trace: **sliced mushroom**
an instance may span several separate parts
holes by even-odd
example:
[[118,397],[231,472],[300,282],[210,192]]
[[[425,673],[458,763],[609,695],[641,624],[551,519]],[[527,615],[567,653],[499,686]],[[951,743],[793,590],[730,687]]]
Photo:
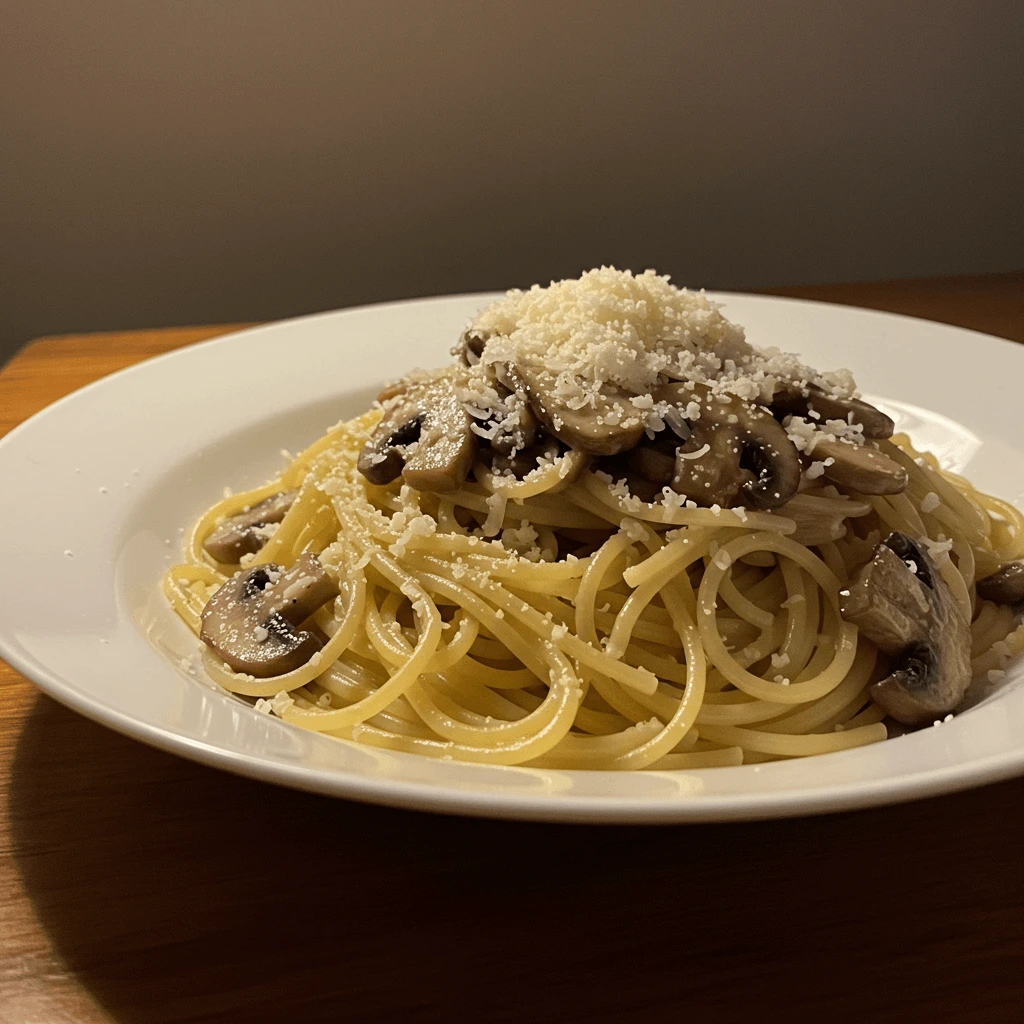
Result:
[[227,564],[237,564],[243,555],[254,553],[264,546],[268,538],[262,528],[268,525],[280,523],[293,503],[298,492],[294,490],[288,490],[271,496],[239,513],[226,519],[211,532],[203,543],[204,549],[219,562]]
[[871,439],[883,439],[893,436],[894,424],[891,418],[870,404],[854,398],[836,398],[814,384],[801,385],[793,381],[783,385],[776,390],[770,407],[778,416],[791,415],[807,416],[812,412],[819,414],[822,420],[840,419],[847,423],[860,424],[863,428],[864,436]]
[[463,365],[469,367],[479,362],[485,345],[490,336],[487,332],[470,328],[462,333],[457,344],[451,349],[451,354],[456,356]]
[[[515,457],[518,453],[522,453],[534,446],[537,442],[540,425],[525,397],[515,399],[514,415],[502,422],[499,429],[491,440],[491,447],[502,456]],[[508,396],[505,400],[506,406],[514,393],[503,388],[501,384],[496,386]]]
[[668,485],[655,482],[630,468],[627,460],[621,456],[616,458],[605,460],[597,464],[596,469],[606,474],[616,483],[624,483],[630,496],[651,504],[663,497],[663,488]]
[[444,371],[415,371],[382,393],[383,415],[374,433],[367,442],[358,460],[359,471],[373,484],[386,485],[401,475],[407,485],[421,491],[444,492],[456,489],[463,483],[471,465],[476,445],[476,435],[470,430],[472,419],[463,407],[456,393],[458,370],[449,369]]
[[338,594],[337,585],[325,571],[316,556],[307,552],[302,555],[291,568],[285,571],[273,564],[262,565],[237,574],[214,593],[203,610],[200,638],[234,670],[260,678],[284,674],[305,664],[321,647],[321,642],[313,633],[296,629],[323,604]]
[[894,658],[891,674],[870,687],[871,698],[893,718],[907,725],[923,725],[947,714],[960,703],[971,680],[971,628],[955,598],[927,553],[903,533],[895,532],[876,548],[873,560],[864,566],[848,589],[841,594],[841,613],[884,653]]
[[670,483],[675,474],[676,460],[676,453],[680,443],[678,438],[661,438],[648,444],[643,441],[627,455],[627,463],[630,470],[657,485],[659,489]]
[[653,396],[656,402],[668,402],[684,410],[695,400],[700,406],[699,416],[690,421],[691,435],[677,450],[671,488],[699,505],[729,507],[744,505],[760,509],[772,509],[783,505],[798,491],[802,473],[799,455],[782,426],[765,410],[751,405],[734,396],[715,396],[699,385],[692,390],[683,384],[666,384],[656,389]]
[[531,408],[550,433],[570,447],[598,456],[610,456],[633,448],[645,433],[646,417],[631,401],[631,396],[607,384],[593,394],[593,401],[577,409],[571,408],[557,392],[555,375],[544,367],[495,363],[495,373],[503,384],[527,398]]
[[823,472],[828,479],[842,487],[864,494],[877,495],[901,493],[908,487],[909,478],[906,468],[868,444],[861,445],[854,442],[821,438],[815,445],[811,456],[812,460],[825,463]]
[[494,454],[491,465],[492,472],[498,475],[512,474],[515,478],[521,480],[532,471],[536,469],[541,460],[549,461],[558,457],[562,452],[562,448],[555,439],[548,437],[534,445],[511,456],[502,454]]
[[1012,605],[1024,602],[1024,564],[1017,562],[1006,564],[994,573],[978,581],[976,585],[977,594],[980,598],[1002,604]]

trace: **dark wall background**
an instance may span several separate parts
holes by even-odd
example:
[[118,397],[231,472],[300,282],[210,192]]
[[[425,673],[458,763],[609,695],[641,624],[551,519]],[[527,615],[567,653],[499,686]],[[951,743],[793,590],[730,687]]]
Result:
[[757,3],[567,2],[283,2],[41,2],[5,5],[0,33],[0,359],[30,337],[52,332],[266,318],[393,297],[504,287],[569,275],[601,262],[667,271],[680,283],[733,288],[1012,269],[1024,267],[1024,71],[1024,6],[1018,2]]

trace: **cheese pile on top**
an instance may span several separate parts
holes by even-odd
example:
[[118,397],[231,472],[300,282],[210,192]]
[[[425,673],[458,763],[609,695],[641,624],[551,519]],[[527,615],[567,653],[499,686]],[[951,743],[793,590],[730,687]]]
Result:
[[773,348],[757,349],[746,341],[743,328],[727,319],[705,294],[676,287],[650,269],[641,274],[604,267],[586,272],[580,277],[522,290],[513,290],[481,311],[470,327],[488,338],[480,358],[481,368],[506,362],[541,367],[554,379],[559,398],[574,409],[593,403],[597,393],[610,389],[637,396],[649,395],[659,381],[690,380],[709,385],[714,391],[735,394],[746,400],[771,401],[778,380],[812,382],[838,397],[853,395],[855,384],[848,370],[822,374],[802,364],[796,356]]

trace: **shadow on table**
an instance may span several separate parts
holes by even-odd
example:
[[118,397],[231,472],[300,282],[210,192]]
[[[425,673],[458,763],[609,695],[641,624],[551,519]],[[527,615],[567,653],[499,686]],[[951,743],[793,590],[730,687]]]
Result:
[[1024,888],[1019,863],[1024,780],[906,807],[783,822],[661,828],[560,826],[490,822],[380,809],[290,791],[228,775],[169,756],[96,726],[40,696],[18,744],[10,797],[15,849],[27,890],[59,953],[116,1021],[156,1024],[173,1021],[315,1022],[354,1019],[632,1022],[702,1016],[715,1022],[770,1018],[773,1006],[795,1019],[898,1021],[933,1019],[991,1023],[1016,1019],[1024,938]]

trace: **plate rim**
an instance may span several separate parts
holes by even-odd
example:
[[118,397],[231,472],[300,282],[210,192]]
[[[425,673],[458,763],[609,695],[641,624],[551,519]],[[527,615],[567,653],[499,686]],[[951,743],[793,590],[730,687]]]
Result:
[[[495,819],[587,824],[657,825],[802,817],[900,804],[997,783],[1024,774],[1024,748],[976,760],[967,765],[953,764],[907,776],[894,791],[892,778],[809,789],[782,790],[775,794],[715,795],[712,802],[684,798],[643,801],[579,795],[557,799],[509,793],[498,799],[467,789],[389,779],[381,780],[353,773],[277,763],[252,754],[230,751],[200,739],[185,737],[167,728],[144,722],[78,691],[31,658],[14,658],[8,663],[60,704],[98,724],[160,750],[232,774],[319,795],[408,810]],[[394,751],[404,759],[419,756]],[[614,774],[589,771],[589,775]]]

